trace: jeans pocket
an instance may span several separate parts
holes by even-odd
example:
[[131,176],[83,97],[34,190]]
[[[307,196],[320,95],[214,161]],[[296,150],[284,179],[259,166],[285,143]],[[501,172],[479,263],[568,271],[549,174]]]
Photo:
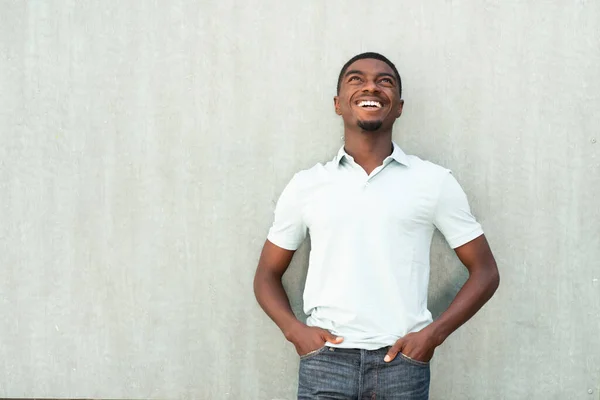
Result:
[[429,362],[426,362],[414,359],[400,352],[397,354],[405,361],[414,365],[425,367],[429,366]]
[[306,354],[300,356],[300,360],[305,360],[312,357],[317,355],[324,351],[327,347],[328,346],[324,346],[320,348],[312,351]]

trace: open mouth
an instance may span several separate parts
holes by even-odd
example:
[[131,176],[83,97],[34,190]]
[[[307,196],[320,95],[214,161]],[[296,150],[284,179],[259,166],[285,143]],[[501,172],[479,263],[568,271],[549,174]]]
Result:
[[364,109],[366,109],[373,110],[382,108],[382,103],[378,101],[367,100],[364,100],[356,102],[356,105]]

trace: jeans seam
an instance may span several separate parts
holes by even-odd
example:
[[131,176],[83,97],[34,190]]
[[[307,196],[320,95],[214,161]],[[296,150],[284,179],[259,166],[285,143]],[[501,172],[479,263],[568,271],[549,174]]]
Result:
[[372,396],[372,400],[376,400],[378,388],[378,375],[379,365],[377,362],[375,365],[375,369],[374,386]]
[[358,388],[359,398],[361,398],[362,397],[363,383],[364,361],[365,357],[365,352],[362,348],[360,351],[360,356],[359,377]]

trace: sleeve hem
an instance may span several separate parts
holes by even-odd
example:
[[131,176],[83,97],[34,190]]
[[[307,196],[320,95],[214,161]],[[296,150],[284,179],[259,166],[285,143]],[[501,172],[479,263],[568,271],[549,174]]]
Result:
[[463,245],[471,241],[484,234],[484,233],[481,227],[479,227],[469,233],[458,236],[451,239],[446,239],[451,248],[454,249]]
[[301,243],[297,244],[293,242],[282,240],[277,239],[270,235],[267,235],[267,240],[276,246],[286,250],[293,251],[297,250]]

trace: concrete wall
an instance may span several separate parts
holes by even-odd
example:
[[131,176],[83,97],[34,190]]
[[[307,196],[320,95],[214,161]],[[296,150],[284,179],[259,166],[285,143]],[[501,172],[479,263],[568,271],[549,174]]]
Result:
[[[251,285],[257,259],[280,191],[296,171],[332,157],[341,143],[341,121],[334,115],[332,99],[339,67],[354,54],[367,50],[380,51],[395,61],[404,79],[406,108],[394,136],[406,151],[452,168],[471,199],[473,211],[482,222],[501,268],[502,285],[493,301],[437,351],[432,368],[432,399],[598,399],[600,387],[600,197],[600,3],[591,0],[543,2],[487,1],[209,1],[0,1],[0,397],[68,397],[244,399],[292,399],[295,395],[297,355],[254,301]],[[430,307],[439,315],[467,276],[451,251],[437,235],[434,239]],[[285,281],[298,311],[309,246],[301,248]]]

